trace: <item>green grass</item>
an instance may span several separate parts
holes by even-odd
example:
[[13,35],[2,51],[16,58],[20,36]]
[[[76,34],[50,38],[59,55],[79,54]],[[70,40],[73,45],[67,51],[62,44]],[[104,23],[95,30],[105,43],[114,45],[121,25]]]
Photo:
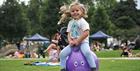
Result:
[[100,60],[100,70],[98,71],[139,71],[140,69],[139,65],[140,65],[139,61],[140,63],[140,60]]
[[34,66],[28,65],[24,65],[25,62],[29,62],[26,60],[0,60],[0,71],[59,71],[60,67],[58,66]]
[[121,51],[117,50],[118,51],[103,51],[95,52],[98,57],[104,57],[102,58],[113,57],[120,57]]
[[[113,51],[103,51],[95,52],[97,56],[102,58],[113,57],[120,57],[122,51],[120,50],[115,50]],[[140,52],[140,50],[133,50],[132,52],[134,55],[139,52]]]
[[[36,66],[24,65],[25,62],[32,61],[30,60],[0,60],[0,71],[60,71],[60,66]],[[127,59],[123,60],[119,60],[107,59],[100,59],[100,67],[99,71],[140,71],[140,66],[139,68],[140,64],[140,60],[125,60]],[[95,52],[99,58],[103,58],[114,57],[120,57],[121,51],[119,50],[115,51],[105,51]],[[34,62],[37,61],[47,61],[44,59],[37,59],[33,60]],[[138,50],[133,50],[133,52],[134,54],[140,51]]]
[[[24,65],[25,61],[26,62],[30,60],[0,60],[0,71],[60,71],[60,66],[36,66]],[[110,59],[108,60],[100,60],[100,67],[99,71],[139,71],[140,69],[139,65],[140,67],[140,60],[114,60]]]

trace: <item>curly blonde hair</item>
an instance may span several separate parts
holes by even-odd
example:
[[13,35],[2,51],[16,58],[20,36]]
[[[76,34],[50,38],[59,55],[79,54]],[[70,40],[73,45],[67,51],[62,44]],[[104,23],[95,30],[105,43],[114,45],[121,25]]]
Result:
[[60,24],[64,22],[65,22],[65,21],[69,16],[70,18],[70,10],[72,6],[78,5],[81,9],[81,10],[83,13],[82,17],[87,18],[88,17],[87,14],[87,8],[83,5],[85,4],[81,4],[80,2],[77,1],[79,0],[77,0],[73,2],[69,5],[65,5],[64,3],[64,5],[60,7],[60,12],[58,13],[61,13],[61,17],[57,24],[59,25]]
[[83,12],[83,16],[81,17],[87,18],[88,17],[87,14],[87,9],[84,5],[84,4],[79,3],[81,2],[76,1],[72,3],[71,2],[69,9],[70,11],[71,9],[71,7],[77,5],[80,7],[82,12]]
[[64,5],[60,7],[60,9],[59,13],[61,13],[61,17],[57,24],[60,25],[58,24],[64,23],[66,19],[70,16],[69,7],[69,6],[64,4]]

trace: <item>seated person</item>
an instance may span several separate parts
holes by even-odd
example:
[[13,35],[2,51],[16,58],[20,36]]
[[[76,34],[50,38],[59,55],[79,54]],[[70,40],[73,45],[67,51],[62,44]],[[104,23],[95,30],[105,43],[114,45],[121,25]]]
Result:
[[19,58],[24,58],[24,52],[22,51],[20,51],[18,57]]
[[129,48],[128,51],[128,57],[133,57],[132,50],[132,48]]
[[56,33],[54,37],[54,38],[51,43],[48,47],[44,52],[47,52],[48,53],[50,62],[58,62],[58,59],[59,55],[58,57],[60,50],[60,49],[58,45],[58,41],[60,37],[59,33]]
[[127,47],[123,47],[122,50],[121,56],[124,57],[128,57],[128,48]]
[[31,56],[29,57],[34,58],[38,58],[38,55],[34,49],[32,52],[31,50]]
[[58,49],[52,48],[49,52],[49,60],[50,62],[54,62],[54,63],[58,62],[59,54],[57,50]]

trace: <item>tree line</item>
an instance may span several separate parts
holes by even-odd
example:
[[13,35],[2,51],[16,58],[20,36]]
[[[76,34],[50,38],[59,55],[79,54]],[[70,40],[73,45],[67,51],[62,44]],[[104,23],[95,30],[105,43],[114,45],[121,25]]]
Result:
[[[11,41],[12,40],[21,40],[24,36],[31,35],[38,33],[51,39],[51,38],[55,32],[56,33],[61,27],[66,26],[67,26],[67,22],[64,24],[58,26],[57,23],[58,22],[60,18],[59,9],[62,5],[66,4],[70,4],[73,0],[30,0],[27,6],[24,2],[23,2],[20,3],[19,0],[6,0],[0,7],[0,37],[1,41],[3,39]],[[120,0],[119,2],[116,0],[78,0],[82,3],[85,4],[88,10],[88,18],[85,19],[89,22],[90,26],[91,29],[90,34],[92,34],[100,30],[112,36],[116,37],[120,37],[125,39],[130,37],[134,37],[140,34],[140,10],[136,8],[137,5],[135,0]]]

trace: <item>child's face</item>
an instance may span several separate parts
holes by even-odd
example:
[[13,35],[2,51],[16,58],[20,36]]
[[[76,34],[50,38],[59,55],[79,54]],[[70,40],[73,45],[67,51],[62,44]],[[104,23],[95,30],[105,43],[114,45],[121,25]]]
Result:
[[71,17],[77,20],[81,18],[83,14],[83,12],[80,6],[79,5],[75,5],[71,7],[70,11]]

